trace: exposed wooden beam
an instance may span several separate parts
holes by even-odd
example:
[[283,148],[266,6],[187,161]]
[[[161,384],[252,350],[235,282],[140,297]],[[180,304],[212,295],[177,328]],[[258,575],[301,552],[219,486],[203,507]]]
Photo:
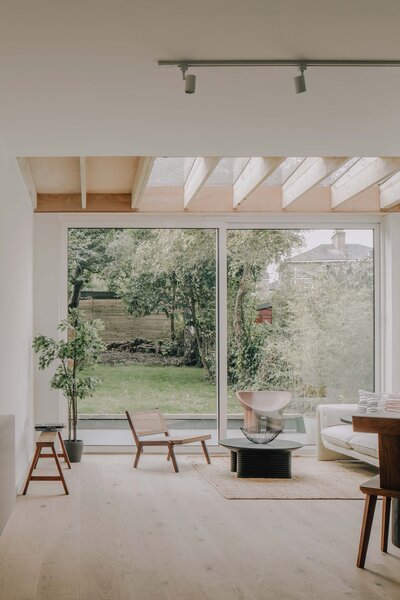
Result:
[[[38,206],[35,212],[133,212],[130,193],[87,193],[87,210],[82,209],[80,192],[61,194],[51,194],[38,193]],[[139,210],[145,213],[162,213],[167,214],[183,212],[183,186],[156,186],[148,188],[141,204]],[[232,186],[208,186],[202,189],[201,202],[195,202],[192,208],[193,212],[205,214],[214,213],[235,214],[232,205]],[[281,186],[260,186],[238,210],[245,214],[248,206],[253,214],[282,213]],[[331,197],[330,188],[325,186],[317,186],[312,189],[299,200],[299,208],[294,207],[305,214],[319,212],[331,212]],[[354,212],[372,212],[376,213],[379,209],[379,192],[377,186],[373,186],[344,205],[343,211]],[[286,210],[293,210],[293,205]]]
[[138,162],[137,168],[134,179],[132,188],[131,199],[131,209],[137,210],[139,207],[141,201],[149,179],[153,166],[155,158],[151,157],[139,157]]
[[38,208],[37,207],[37,192],[35,183],[29,165],[28,159],[22,157],[17,159],[26,189],[31,199],[32,204],[34,209]]
[[184,185],[184,209],[187,209],[189,204],[195,197],[204,185],[220,161],[220,157],[197,157],[193,163],[188,176]]
[[380,209],[388,209],[393,207],[400,203],[400,173],[396,173],[380,185]]
[[86,173],[86,161],[85,157],[80,157],[79,162],[80,160],[80,174],[81,196],[81,205],[83,210],[87,209],[86,208],[87,200],[87,196]]
[[[132,212],[131,205],[131,194],[103,194],[87,193],[87,207],[84,212],[95,212],[99,213],[108,212]],[[49,213],[66,212],[83,212],[80,193],[72,194],[44,194],[38,193],[38,206],[35,212],[45,212]]]
[[331,204],[333,209],[341,205],[361,192],[377,184],[393,174],[400,169],[400,158],[388,158],[368,157],[359,159],[344,175],[343,174],[331,188]]
[[285,159],[284,157],[253,157],[248,162],[240,175],[233,185],[233,208],[237,208],[242,201],[247,197],[273,173]]
[[282,186],[282,207],[286,208],[309,190],[313,188],[339,168],[349,159],[346,157],[336,157],[332,158],[314,157],[308,157],[300,164]]

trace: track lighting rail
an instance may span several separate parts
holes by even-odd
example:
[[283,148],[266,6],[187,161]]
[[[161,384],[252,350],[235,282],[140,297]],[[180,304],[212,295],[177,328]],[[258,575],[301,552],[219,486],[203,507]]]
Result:
[[383,67],[400,67],[400,60],[369,60],[349,59],[345,60],[339,59],[266,59],[257,59],[201,60],[181,59],[183,60],[158,60],[158,66],[173,66],[177,67],[181,70],[185,84],[185,92],[188,94],[194,94],[196,86],[196,75],[192,74],[187,74],[188,69],[192,67],[283,67],[298,67],[300,73],[294,78],[296,94],[300,94],[306,92],[306,87],[305,72],[308,67],[364,67],[372,68]]
[[306,59],[301,58],[297,59],[259,59],[205,60],[193,60],[189,59],[175,60],[158,60],[158,66],[179,66],[184,65],[188,68],[193,67],[257,67],[261,66],[270,67],[298,67],[302,65],[309,67],[400,67],[400,60],[383,60],[335,59]]

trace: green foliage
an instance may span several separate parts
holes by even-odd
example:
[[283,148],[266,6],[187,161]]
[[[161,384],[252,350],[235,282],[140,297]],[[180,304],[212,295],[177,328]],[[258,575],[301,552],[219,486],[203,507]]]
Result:
[[99,378],[83,373],[83,370],[92,367],[97,361],[100,354],[104,349],[104,345],[100,337],[100,331],[104,328],[100,320],[88,321],[82,318],[77,310],[71,310],[67,318],[62,321],[58,327],[59,331],[66,334],[67,339],[55,340],[50,337],[42,335],[36,336],[33,341],[33,349],[38,355],[38,361],[39,369],[43,370],[51,366],[54,361],[58,363],[54,374],[51,379],[51,388],[61,390],[68,401],[68,427],[69,439],[76,440],[76,431],[78,414],[77,407],[77,402],[92,395],[100,382]]
[[273,321],[260,347],[260,368],[254,381],[256,387],[267,389],[278,387],[292,390],[296,399],[293,407],[300,411],[309,409],[307,402],[312,403],[314,398],[336,401],[354,401],[361,386],[371,390],[373,383],[373,270],[372,259],[363,261],[333,265],[314,274],[311,282],[303,288],[288,282],[271,295],[273,307]]
[[109,255],[108,250],[112,242],[119,234],[120,230],[116,229],[100,228],[73,228],[69,230],[68,245],[68,275],[70,283],[74,283],[77,274],[87,283],[94,274],[102,273],[105,266],[109,261]]
[[[302,232],[294,230],[231,230],[228,235],[228,276],[229,352],[229,369],[230,383],[237,389],[244,389],[253,388],[262,382],[256,383],[259,378],[258,372],[261,367],[262,354],[261,349],[264,344],[264,340],[270,336],[268,325],[255,325],[257,297],[257,287],[271,264],[278,264],[292,253],[293,249],[301,246],[303,239]],[[270,390],[273,382],[269,381]]]
[[[301,232],[264,232],[258,239],[256,231],[229,233],[228,248],[229,380],[236,389],[290,389],[294,396],[293,409],[310,414],[321,401],[354,401],[359,387],[373,388],[373,260],[329,264],[310,272],[309,282],[304,285],[295,284],[285,265],[285,257],[301,240]],[[273,323],[256,323],[256,307],[263,295],[259,288],[263,272],[272,261],[280,271],[279,285],[269,295],[273,310]],[[267,233],[275,233],[270,238]]]
[[118,237],[121,230],[117,229],[97,228],[73,228],[69,230],[68,245],[68,277],[70,300],[70,308],[77,308],[79,304],[80,294],[83,287],[91,282],[94,275],[102,275],[110,260],[110,255],[108,251],[114,239]]
[[[137,317],[149,315],[155,312],[163,312],[170,321],[170,338],[179,355],[183,355],[187,365],[196,364],[203,367],[208,378],[215,380],[215,367],[216,243],[214,230],[201,229],[135,229],[115,230],[79,229],[70,232],[70,259],[69,272],[75,274],[77,264],[84,266],[87,282],[92,274],[100,273],[110,289],[122,298],[130,314]],[[228,239],[228,296],[230,320],[230,348],[228,369],[231,384],[242,387],[254,381],[260,365],[262,340],[262,329],[253,327],[252,323],[257,285],[270,264],[278,263],[291,254],[292,250],[302,242],[302,232],[277,230],[231,230]]]
[[[228,384],[236,389],[291,389],[297,401],[307,402],[311,399],[353,399],[358,386],[371,388],[373,368],[373,272],[371,260],[329,265],[316,272],[310,271],[309,281],[303,286],[295,285],[285,261],[303,242],[303,232],[299,230],[229,230],[228,235]],[[123,299],[129,312],[138,317],[161,311],[170,321],[170,339],[160,344],[160,351],[174,352],[185,357],[186,365],[202,365],[210,382],[215,379],[215,314],[216,296],[215,231],[203,229],[163,229],[87,230],[79,229],[70,232],[70,275],[82,269],[88,282],[96,273]],[[256,323],[257,304],[266,299],[262,284],[267,268],[272,265],[280,272],[279,285],[268,297],[273,306],[273,323]],[[42,360],[44,369],[53,361],[57,350],[47,341],[47,357]],[[66,385],[61,374],[57,385]]]
[[[209,376],[213,377],[215,346],[215,233],[211,230],[173,229],[132,230],[123,231],[107,250],[112,258],[106,271],[110,288],[123,299],[130,313],[135,316],[145,316],[155,312],[162,312],[170,319],[171,329],[171,341],[181,346],[177,353],[187,355],[188,365],[193,363],[193,351],[197,363],[203,366]],[[183,330],[177,331],[181,319],[183,323]]]

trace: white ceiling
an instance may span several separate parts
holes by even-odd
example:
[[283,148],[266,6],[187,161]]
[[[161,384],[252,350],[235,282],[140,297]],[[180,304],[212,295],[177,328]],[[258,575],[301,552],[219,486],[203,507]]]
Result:
[[331,156],[400,155],[400,69],[309,69],[306,74],[308,90],[306,94],[295,95],[293,81],[297,69],[198,69],[198,90],[194,96],[185,95],[178,69],[158,68],[156,59],[207,58],[275,58],[400,59],[400,2],[396,0],[272,0],[70,0],[66,3],[47,0],[2,0],[0,15],[0,133],[5,139],[11,154],[47,156],[58,155],[255,156]]

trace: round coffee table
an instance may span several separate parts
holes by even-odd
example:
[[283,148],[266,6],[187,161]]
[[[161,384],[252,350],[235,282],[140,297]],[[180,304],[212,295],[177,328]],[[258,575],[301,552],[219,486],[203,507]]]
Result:
[[231,471],[236,472],[239,478],[251,477],[256,478],[291,478],[291,455],[292,451],[303,446],[298,443],[289,441],[276,439],[268,444],[259,444],[253,443],[244,438],[223,439],[219,443],[231,451]]

